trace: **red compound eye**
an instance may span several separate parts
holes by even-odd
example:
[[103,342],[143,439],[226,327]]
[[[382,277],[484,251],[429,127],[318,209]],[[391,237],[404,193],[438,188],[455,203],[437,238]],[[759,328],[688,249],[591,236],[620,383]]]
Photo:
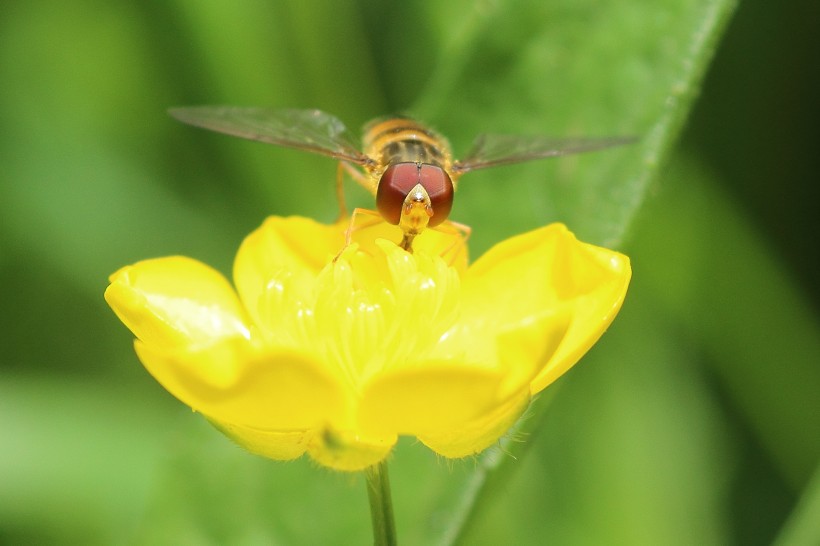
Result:
[[387,222],[395,225],[399,224],[404,200],[409,193],[419,182],[419,166],[415,163],[398,163],[390,166],[383,174],[378,185],[376,200],[377,209]]
[[433,165],[423,164],[420,171],[421,183],[427,192],[431,200],[431,204],[433,211],[433,216],[429,219],[428,227],[434,227],[445,221],[448,217],[452,208],[454,191],[452,181],[446,172],[439,167]]
[[376,198],[377,209],[387,222],[395,225],[399,224],[404,203],[407,196],[416,185],[420,183],[427,192],[430,198],[433,215],[429,220],[428,227],[434,227],[442,223],[448,217],[452,207],[453,195],[453,186],[451,180],[445,171],[439,167],[427,164],[419,164],[411,162],[391,165],[383,174],[378,186]]

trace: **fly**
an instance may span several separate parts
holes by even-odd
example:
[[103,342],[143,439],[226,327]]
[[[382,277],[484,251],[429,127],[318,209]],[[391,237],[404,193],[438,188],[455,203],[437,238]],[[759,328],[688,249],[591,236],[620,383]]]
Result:
[[399,227],[403,234],[400,247],[411,252],[414,239],[426,229],[449,225],[469,233],[468,227],[448,221],[459,178],[465,173],[479,169],[596,150],[628,143],[635,139],[627,137],[562,139],[558,140],[543,137],[482,134],[475,139],[471,152],[463,160],[454,160],[448,140],[429,127],[409,117],[393,117],[377,119],[365,125],[360,148],[341,121],[334,116],[318,110],[274,109],[221,106],[171,108],[169,114],[187,124],[238,137],[325,155],[340,161],[337,182],[337,193],[342,214],[346,215],[342,188],[343,172],[346,171],[375,197],[377,212],[364,209],[354,209],[348,239],[356,214],[371,214]]

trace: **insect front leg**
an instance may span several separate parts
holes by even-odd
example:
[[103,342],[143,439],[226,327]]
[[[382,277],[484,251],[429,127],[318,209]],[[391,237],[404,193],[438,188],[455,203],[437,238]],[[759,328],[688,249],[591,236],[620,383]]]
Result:
[[471,234],[472,230],[468,225],[448,220],[441,224],[432,228],[434,230],[452,237],[453,241],[441,254],[442,258],[446,259],[449,265],[453,265],[462,260],[466,263],[467,259],[467,243]]
[[345,231],[345,241],[344,245],[334,259],[334,263],[344,251],[352,242],[354,232],[374,227],[384,222],[382,216],[377,212],[369,209],[359,208],[354,208],[350,217],[347,228]]

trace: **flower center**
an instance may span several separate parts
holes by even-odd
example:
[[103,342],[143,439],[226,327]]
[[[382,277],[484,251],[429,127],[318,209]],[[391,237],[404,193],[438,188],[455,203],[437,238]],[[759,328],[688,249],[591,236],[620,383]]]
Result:
[[409,254],[388,241],[379,241],[379,251],[374,255],[351,248],[334,262],[325,266],[315,277],[297,279],[283,275],[268,283],[265,327],[270,343],[311,350],[325,364],[343,376],[353,393],[358,393],[369,378],[383,370],[408,365],[423,359],[453,325],[458,316],[459,280],[457,272],[440,258],[421,253]]

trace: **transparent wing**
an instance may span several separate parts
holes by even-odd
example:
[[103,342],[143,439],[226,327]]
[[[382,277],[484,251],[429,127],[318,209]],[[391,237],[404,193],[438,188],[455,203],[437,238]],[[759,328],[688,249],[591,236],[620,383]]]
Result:
[[554,139],[535,136],[527,136],[483,134],[477,137],[470,152],[465,159],[455,162],[452,170],[461,173],[484,168],[571,154],[586,152],[630,143],[635,141],[635,137],[586,138]]
[[312,152],[361,165],[367,164],[371,161],[358,150],[356,143],[342,122],[333,116],[318,110],[272,109],[249,107],[217,106],[202,106],[200,107],[181,107],[169,109],[169,114],[178,120],[194,126],[238,137]]

